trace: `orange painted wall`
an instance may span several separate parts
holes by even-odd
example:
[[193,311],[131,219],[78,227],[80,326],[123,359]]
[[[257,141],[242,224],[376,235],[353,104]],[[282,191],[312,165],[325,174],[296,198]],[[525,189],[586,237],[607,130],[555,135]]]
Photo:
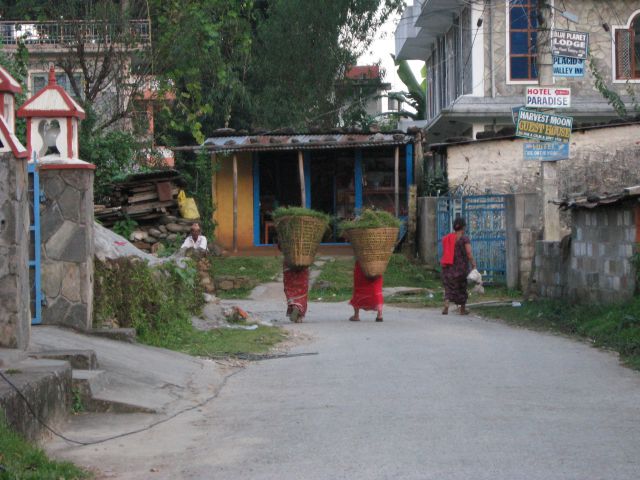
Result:
[[[216,233],[216,240],[223,248],[231,250],[233,243],[233,178],[232,155],[217,155],[216,160],[220,167],[216,174],[214,200],[216,207],[214,218],[217,224]],[[238,249],[253,247],[253,165],[252,154],[238,154]]]

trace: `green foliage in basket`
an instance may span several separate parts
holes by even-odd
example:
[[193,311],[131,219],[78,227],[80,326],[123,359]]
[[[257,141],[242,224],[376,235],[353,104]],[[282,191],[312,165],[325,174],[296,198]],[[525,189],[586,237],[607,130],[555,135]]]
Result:
[[332,218],[328,214],[311,209],[300,207],[278,207],[273,213],[273,217],[275,221],[281,218],[289,216],[307,216],[317,218],[328,224]]
[[347,220],[340,223],[340,232],[343,233],[346,231],[353,229],[378,228],[399,228],[401,225],[401,221],[393,215],[385,211],[368,209],[364,209],[360,215],[353,220]]

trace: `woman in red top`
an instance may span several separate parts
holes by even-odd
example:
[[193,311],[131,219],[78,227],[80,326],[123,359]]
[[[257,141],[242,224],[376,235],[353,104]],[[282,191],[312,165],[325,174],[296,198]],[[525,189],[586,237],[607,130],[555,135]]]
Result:
[[466,305],[468,297],[467,286],[467,277],[470,271],[469,263],[474,270],[477,266],[473,256],[469,238],[464,234],[466,225],[465,220],[459,217],[454,220],[453,226],[454,232],[447,235],[442,239],[443,249],[443,254],[441,259],[442,271],[442,276],[445,292],[443,314],[448,314],[450,301],[459,305],[459,313],[463,315],[469,314]]
[[284,290],[287,300],[287,317],[293,322],[298,323],[302,322],[306,314],[308,303],[309,275],[309,267],[293,267],[284,262],[283,267],[283,276]]
[[379,276],[371,278],[367,277],[362,270],[357,261],[354,268],[354,278],[352,298],[350,302],[354,310],[354,315],[348,320],[353,321],[360,321],[359,313],[360,309],[376,311],[377,313],[376,322],[382,322],[383,296],[382,290],[383,282],[383,277]]

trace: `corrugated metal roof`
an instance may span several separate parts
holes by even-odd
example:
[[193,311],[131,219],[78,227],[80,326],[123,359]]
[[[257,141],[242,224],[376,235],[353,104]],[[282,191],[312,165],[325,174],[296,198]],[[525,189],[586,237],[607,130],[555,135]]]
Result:
[[631,199],[640,197],[640,185],[625,188],[620,192],[614,194],[606,193],[599,195],[595,194],[591,195],[574,198],[567,200],[556,202],[561,208],[566,210],[571,209],[592,209],[597,207],[615,204]]
[[330,149],[361,147],[370,147],[407,144],[413,141],[413,136],[400,133],[371,133],[367,134],[338,134],[286,135],[257,135],[235,136],[224,136],[208,138],[203,145],[214,151],[252,151],[285,150]]

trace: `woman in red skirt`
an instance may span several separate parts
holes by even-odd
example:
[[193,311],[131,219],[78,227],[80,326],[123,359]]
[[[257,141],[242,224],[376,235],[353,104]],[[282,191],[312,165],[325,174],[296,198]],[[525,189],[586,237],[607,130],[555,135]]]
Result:
[[356,262],[354,269],[353,295],[350,303],[354,310],[354,315],[348,320],[353,321],[360,321],[359,313],[360,309],[375,311],[377,312],[376,322],[382,322],[383,296],[382,290],[383,284],[383,277],[379,276],[372,278],[367,277],[362,270],[358,262]]
[[284,261],[283,268],[284,290],[287,300],[287,316],[292,322],[301,323],[306,315],[308,301],[309,271],[308,267],[291,267]]

